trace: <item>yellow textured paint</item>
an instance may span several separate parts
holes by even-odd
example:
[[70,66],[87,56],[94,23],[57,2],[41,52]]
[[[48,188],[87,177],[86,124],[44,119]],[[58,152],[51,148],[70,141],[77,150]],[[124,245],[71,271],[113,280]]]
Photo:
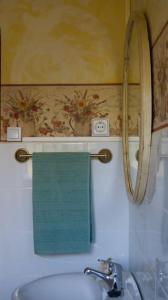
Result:
[[[15,24],[11,24],[13,25],[8,29],[8,33],[6,41],[6,46],[4,50],[4,46],[2,42],[2,53],[5,60],[4,62],[2,59],[2,78],[3,76],[3,71],[6,78],[7,74],[10,74],[10,69],[12,64],[13,58],[16,54],[17,50],[17,46],[19,46],[20,41],[22,38],[24,33],[24,29],[22,25],[18,23]],[[3,34],[3,27],[2,29],[2,36]]]
[[128,82],[131,83],[140,83],[140,60],[138,40],[138,34],[137,29],[134,25],[132,29],[131,37],[129,45],[129,54],[130,60],[129,58],[128,76]]
[[125,25],[125,0],[53,0],[0,0],[0,14],[2,38],[2,83],[95,83],[122,82],[123,52]]
[[[149,26],[148,26],[152,44],[154,43],[157,37],[161,31],[163,27],[168,20],[168,0],[131,0],[131,12],[138,11],[145,13],[147,20]],[[132,82],[136,82],[137,81],[136,74],[136,68],[134,68],[134,72],[132,78]]]
[[153,42],[154,42],[161,30],[165,24],[168,20],[168,0],[131,0],[131,9],[132,11],[136,11],[138,10],[144,12],[147,17],[149,25],[150,33],[152,41]]

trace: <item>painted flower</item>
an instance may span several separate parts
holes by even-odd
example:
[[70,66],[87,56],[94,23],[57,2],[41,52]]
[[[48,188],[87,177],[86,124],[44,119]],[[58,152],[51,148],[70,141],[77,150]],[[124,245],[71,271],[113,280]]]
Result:
[[27,92],[22,93],[24,92],[22,90],[18,89],[15,95],[9,95],[7,101],[6,100],[6,105],[8,112],[9,116],[15,120],[29,121],[33,121],[36,113],[42,113],[43,102],[41,102],[41,98],[38,97],[34,95],[31,95]]
[[97,94],[88,94],[88,90],[86,90],[82,93],[81,91],[77,90],[75,90],[72,98],[71,98],[66,95],[65,94],[63,99],[57,99],[56,102],[56,107],[60,106],[60,108],[63,112],[64,117],[69,120],[69,124],[73,132],[75,133],[75,127],[78,123],[85,124],[91,120],[92,119],[97,117],[98,118],[105,117],[109,114],[105,112],[103,112],[103,106],[106,102],[106,100],[100,100],[100,96]]
[[167,83],[168,79],[168,50],[167,52],[168,46],[168,41],[166,35],[161,39],[159,46],[157,48],[155,59],[155,65],[154,74],[155,78],[154,85],[154,120],[160,122],[164,122],[167,120],[168,112],[168,87]]

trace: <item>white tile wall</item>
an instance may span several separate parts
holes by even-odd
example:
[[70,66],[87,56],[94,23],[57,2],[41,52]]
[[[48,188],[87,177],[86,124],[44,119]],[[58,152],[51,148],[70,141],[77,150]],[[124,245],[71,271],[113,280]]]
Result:
[[159,158],[163,154],[168,154],[168,130],[165,129],[161,131],[153,134],[152,149],[152,154],[150,178],[148,190],[148,195],[142,205],[138,206],[130,203],[130,266],[136,277],[140,285],[144,300],[164,300],[168,299],[168,222],[168,157],[164,159]]
[[[71,139],[70,142],[62,141],[56,142],[39,142],[8,143],[0,144],[0,245],[0,299],[6,300],[10,300],[12,290],[17,286],[41,276],[62,272],[81,271],[87,266],[98,267],[97,258],[103,258],[112,257],[117,261],[122,264],[125,269],[128,268],[129,234],[129,207],[124,185],[121,154],[121,142],[116,139],[104,142],[80,140],[76,141]],[[88,151],[96,154],[101,148],[110,148],[113,154],[113,161],[107,164],[103,164],[96,160],[92,161],[93,198],[95,215],[96,235],[96,241],[92,249],[91,253],[76,255],[60,255],[49,257],[38,256],[34,254],[33,247],[32,214],[32,178],[31,159],[28,163],[21,164],[15,161],[14,156],[15,150],[23,146],[31,152],[44,151]]]

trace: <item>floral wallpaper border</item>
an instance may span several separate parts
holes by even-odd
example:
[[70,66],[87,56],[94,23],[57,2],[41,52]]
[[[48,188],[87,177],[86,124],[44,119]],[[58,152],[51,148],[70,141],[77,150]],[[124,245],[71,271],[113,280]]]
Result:
[[[22,133],[23,137],[58,136],[91,136],[91,120],[95,118],[108,118],[110,122],[110,136],[121,136],[121,125],[122,89],[122,84],[104,85],[73,85],[2,85],[1,90],[1,141],[6,141],[6,135],[7,127],[18,126],[22,128]],[[137,119],[136,117],[139,109],[136,100],[138,96],[139,86],[137,85],[132,85],[130,89],[130,100],[131,106],[129,118],[130,135],[137,135]]]
[[[22,133],[23,137],[56,136],[91,136],[91,119],[96,118],[108,118],[110,122],[110,136],[121,136],[121,130],[122,84],[97,84],[51,85],[24,85],[1,85],[1,141],[6,141],[6,135],[7,127],[16,126],[22,127]],[[168,21],[162,29],[155,42],[152,49],[153,81],[153,131],[159,130],[168,126]],[[137,102],[138,96],[139,86],[132,85],[130,89],[130,100],[129,127],[130,135],[134,136],[137,135],[137,116],[139,109]]]
[[152,54],[153,66],[153,97],[154,95],[153,104],[153,131],[157,131],[163,128],[168,127],[168,22],[167,22],[161,31],[153,46]]
[[[6,135],[7,127],[16,126],[22,127],[23,137],[40,136],[91,136],[91,119],[96,118],[108,118],[110,122],[110,136],[121,136],[121,124],[122,88],[122,84],[86,85],[73,84],[75,85],[1,85],[1,141],[6,141]],[[153,69],[153,93],[154,97],[153,102],[153,131],[159,130],[168,126],[168,21],[154,44],[152,51]],[[137,135],[137,114],[139,109],[136,101],[138,97],[138,86],[132,85],[130,89],[130,102],[131,100],[129,119],[129,129],[131,135]]]

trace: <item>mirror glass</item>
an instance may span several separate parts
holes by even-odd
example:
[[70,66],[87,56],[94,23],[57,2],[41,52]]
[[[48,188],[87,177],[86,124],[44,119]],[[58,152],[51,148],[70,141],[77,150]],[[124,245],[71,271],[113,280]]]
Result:
[[138,34],[136,26],[132,25],[130,33],[130,37],[128,51],[127,83],[128,95],[127,101],[128,109],[127,121],[128,123],[128,145],[129,149],[128,153],[130,166],[130,172],[132,188],[135,189],[137,175],[138,169],[138,161],[135,156],[134,153],[138,151],[139,147],[140,127],[140,95],[141,91],[140,72],[140,59],[138,43]]
[[146,19],[143,14],[136,13],[131,15],[128,22],[125,41],[124,66],[124,81],[123,86],[124,90],[123,95],[123,126],[122,130],[123,142],[123,155],[125,179],[126,186],[129,198],[135,202],[140,203],[144,200],[148,179],[150,154],[151,132],[151,71],[150,58],[149,43]]

